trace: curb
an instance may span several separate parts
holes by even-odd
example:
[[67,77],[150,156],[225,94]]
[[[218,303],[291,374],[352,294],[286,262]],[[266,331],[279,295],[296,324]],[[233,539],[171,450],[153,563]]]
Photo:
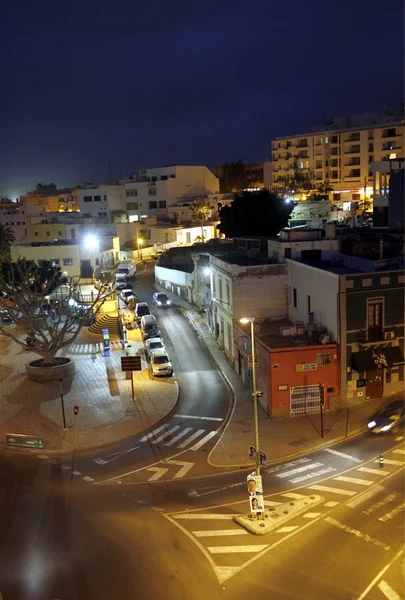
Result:
[[73,444],[71,450],[62,450],[50,449],[45,447],[37,451],[31,448],[27,449],[23,448],[10,447],[0,441],[0,449],[15,454],[19,454],[35,456],[43,454],[60,455],[70,455],[73,453],[77,455],[98,450],[99,449],[103,449],[118,443],[127,441],[133,437],[133,435],[138,435],[150,433],[154,429],[168,420],[176,411],[180,396],[180,388],[176,379],[174,383],[176,387],[176,399],[174,404],[170,411],[163,416],[152,425],[141,431],[135,434],[114,440],[115,441],[91,444],[84,448],[80,449],[74,449]]

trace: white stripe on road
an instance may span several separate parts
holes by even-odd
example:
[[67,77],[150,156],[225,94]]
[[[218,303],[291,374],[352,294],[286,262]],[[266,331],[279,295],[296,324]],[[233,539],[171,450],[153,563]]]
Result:
[[318,513],[308,512],[303,515],[303,518],[314,519],[318,517],[322,513]]
[[223,421],[223,418],[219,418],[202,416],[193,416],[189,415],[175,414],[174,417],[181,418],[196,419],[200,420],[204,420],[219,421],[219,422]]
[[309,489],[311,489],[319,491],[331,492],[340,495],[354,496],[357,492],[355,491],[351,491],[338,488],[328,487],[330,486],[319,485],[315,485],[309,486]]
[[192,428],[188,427],[187,427],[176,435],[175,437],[165,444],[165,446],[170,446],[172,445],[191,431],[192,431]]
[[361,467],[357,469],[359,471],[373,474],[381,476],[385,476],[389,473],[388,472],[381,469],[373,469],[365,467]]
[[404,436],[397,436],[399,437],[395,438],[395,441],[402,441],[404,438]]
[[405,449],[397,449],[393,450],[393,453],[401,454],[405,454]]
[[363,461],[359,459],[350,455],[331,449],[327,448],[325,451],[346,459],[351,460],[355,462],[360,463]]
[[393,558],[376,576],[362,593],[356,600],[364,600],[367,596],[369,592],[374,586],[376,583],[385,573],[398,558],[403,554],[404,550],[402,548]]
[[190,450],[196,451],[213,437],[217,434],[217,431],[212,431],[205,436],[189,449]]
[[302,458],[295,461],[290,462],[285,464],[276,466],[271,468],[265,469],[266,473],[272,473],[277,472],[285,468],[286,468],[299,464],[310,462],[312,460],[309,458]]
[[67,465],[62,465],[62,470],[71,470],[71,467]]
[[395,517],[402,512],[405,506],[405,502],[396,507],[391,511],[380,518],[378,520],[382,522],[385,522]]
[[208,547],[208,551],[213,554],[232,553],[256,553],[260,552],[268,547],[267,543],[266,545],[257,545],[235,546],[228,546]]
[[193,531],[192,534],[199,538],[204,537],[229,536],[235,536],[248,534],[248,530],[234,529],[229,530],[217,530],[197,531]]
[[193,441],[203,433],[206,431],[203,429],[199,429],[201,430],[198,430],[184,441],[180,444],[179,443],[178,448],[183,448]]
[[37,457],[40,459],[49,459],[49,456],[45,455],[38,454]]
[[275,531],[277,532],[274,533],[288,533],[293,531],[297,529],[298,529],[299,526],[285,526],[287,527],[283,527]]
[[168,430],[152,441],[152,444],[157,444],[163,440],[168,437],[173,433],[179,429],[180,429],[180,426],[174,426]]
[[162,425],[151,432],[147,434],[140,439],[140,442],[144,442],[152,438],[158,433],[164,429],[165,429],[165,425]]
[[264,504],[265,507],[272,507],[279,506],[284,503],[274,501],[270,501],[264,500],[263,504]]
[[86,476],[82,477],[82,479],[89,482],[93,481],[95,480],[91,477],[89,476]]
[[82,475],[82,473],[76,470],[71,472],[73,473],[71,474],[78,476]]
[[393,589],[386,581],[382,580],[378,585],[378,587],[383,594],[389,599],[387,600],[402,600],[402,597],[397,594]]
[[191,513],[184,513],[172,516],[176,519],[202,520],[211,520],[209,519],[218,520],[232,520],[234,516],[233,514],[220,514],[210,513],[206,514],[206,513],[201,514],[201,513],[197,514]]
[[285,493],[281,495],[284,497],[295,499],[299,499],[307,497],[307,496],[302,494],[290,492],[289,493]]
[[365,492],[362,493],[356,498],[347,503],[346,506],[353,508],[357,507],[365,501],[384,490],[383,486],[378,485],[374,488]]
[[312,472],[297,478],[291,479],[290,482],[295,483],[297,483],[320,476],[324,474],[336,471],[336,469],[331,467],[327,467],[329,468],[322,469],[318,471]]
[[339,506],[339,502],[334,501],[330,501],[330,502],[325,503],[325,507],[328,507],[333,508],[337,506],[338,504]]
[[338,476],[333,478],[334,480],[339,481],[365,486],[369,486],[375,483],[371,480],[362,479],[346,476]]
[[[387,464],[401,466],[405,464],[404,461],[400,461],[396,460],[386,459],[384,457],[384,464]],[[379,459],[378,459],[373,462],[378,463],[379,463]]]
[[325,517],[325,521],[348,533],[350,533],[363,540],[372,543],[376,546],[380,547],[388,551],[392,548],[389,546],[378,540],[371,537],[340,522],[331,517]]
[[305,471],[317,468],[323,466],[323,463],[315,462],[316,463],[307,464],[307,465],[296,468],[290,471],[284,472],[277,475],[275,475],[279,478],[283,478],[287,477],[304,472]]

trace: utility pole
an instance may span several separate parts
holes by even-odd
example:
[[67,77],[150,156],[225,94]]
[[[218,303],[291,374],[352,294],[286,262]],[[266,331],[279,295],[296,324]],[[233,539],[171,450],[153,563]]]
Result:
[[59,379],[60,387],[60,393],[62,410],[63,420],[63,431],[67,431],[66,421],[64,404],[63,389],[62,385],[63,381],[63,377]]

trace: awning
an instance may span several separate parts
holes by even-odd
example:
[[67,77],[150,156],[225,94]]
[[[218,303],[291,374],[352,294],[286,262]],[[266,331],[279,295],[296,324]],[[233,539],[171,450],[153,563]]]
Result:
[[355,370],[359,372],[371,371],[382,368],[390,368],[396,364],[404,362],[404,357],[399,346],[393,346],[391,347],[381,347],[376,349],[358,352],[352,354],[352,365]]

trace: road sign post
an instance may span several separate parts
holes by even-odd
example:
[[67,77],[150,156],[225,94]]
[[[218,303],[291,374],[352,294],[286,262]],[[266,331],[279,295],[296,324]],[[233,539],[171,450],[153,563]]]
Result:
[[121,358],[121,367],[122,371],[130,372],[131,376],[131,382],[132,398],[134,401],[134,388],[133,375],[133,371],[141,371],[142,369],[141,360],[141,356],[126,356]]
[[74,448],[76,447],[76,443],[77,425],[77,420],[79,412],[79,406],[75,405],[73,409],[74,414],[75,418],[74,425]]
[[45,446],[42,438],[30,436],[22,434],[6,434],[6,442],[8,446],[15,447],[24,447],[28,448],[41,449]]
[[[249,446],[249,458],[254,461],[256,461],[256,450],[255,446],[250,445],[252,446]],[[262,451],[259,451],[260,459],[259,461],[261,466],[266,466],[267,462],[267,458],[266,454]]]
[[63,378],[61,378],[59,379],[60,387],[60,394],[62,411],[63,421],[63,431],[67,431],[66,421],[64,403],[63,388],[62,383],[63,385]]

